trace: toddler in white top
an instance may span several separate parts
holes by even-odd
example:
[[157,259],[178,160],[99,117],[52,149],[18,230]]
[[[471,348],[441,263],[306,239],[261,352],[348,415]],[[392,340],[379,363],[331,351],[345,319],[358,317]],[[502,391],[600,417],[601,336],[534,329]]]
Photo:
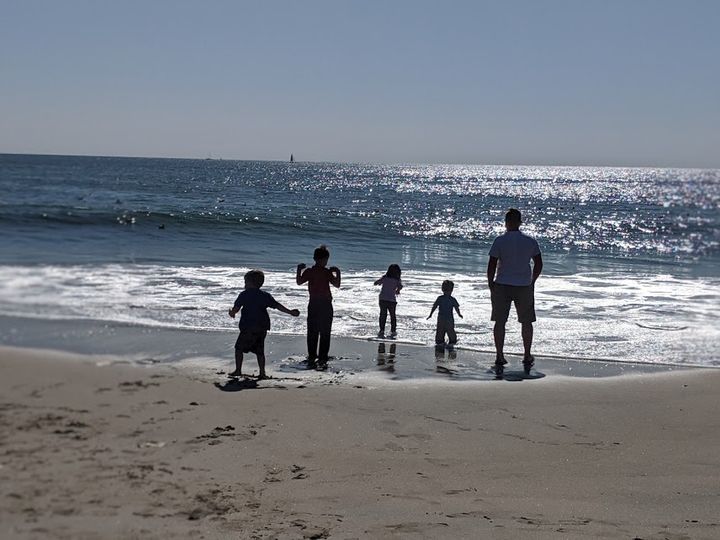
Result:
[[379,296],[379,305],[380,309],[378,337],[384,337],[388,311],[390,313],[391,323],[391,338],[396,337],[396,312],[397,300],[396,295],[399,294],[403,286],[401,280],[401,270],[398,264],[391,264],[388,268],[386,274],[374,282],[374,285],[381,285],[381,290]]

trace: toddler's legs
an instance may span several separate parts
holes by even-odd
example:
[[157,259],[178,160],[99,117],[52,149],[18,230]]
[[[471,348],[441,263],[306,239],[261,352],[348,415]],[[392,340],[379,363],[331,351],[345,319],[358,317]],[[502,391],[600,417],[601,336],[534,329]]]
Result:
[[457,342],[457,337],[456,333],[454,329],[454,325],[448,325],[447,330],[448,340],[450,345],[455,345]]
[[437,322],[435,341],[436,345],[443,345],[445,341],[445,325],[440,321]]

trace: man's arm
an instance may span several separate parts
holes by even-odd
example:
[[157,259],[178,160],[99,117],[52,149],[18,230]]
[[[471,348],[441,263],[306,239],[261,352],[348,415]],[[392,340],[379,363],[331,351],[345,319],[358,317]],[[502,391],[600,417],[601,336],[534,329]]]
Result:
[[536,254],[538,255],[533,256],[533,263],[532,284],[534,284],[542,272],[543,264],[542,258],[541,254]]
[[305,263],[301,263],[297,265],[296,277],[296,281],[297,285],[301,285],[309,280],[303,275],[306,267]]
[[488,287],[492,289],[494,282],[497,267],[498,259],[497,257],[490,256],[488,261],[487,272]]
[[330,283],[337,288],[339,288],[341,283],[341,273],[339,268],[333,266],[329,268],[330,273],[331,271],[331,276]]

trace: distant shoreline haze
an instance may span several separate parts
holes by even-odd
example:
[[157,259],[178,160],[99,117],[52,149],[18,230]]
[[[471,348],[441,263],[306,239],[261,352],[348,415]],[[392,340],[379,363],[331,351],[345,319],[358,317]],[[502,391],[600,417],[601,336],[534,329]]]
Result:
[[[513,163],[455,162],[432,162],[352,161],[320,160],[305,160],[297,156],[293,159],[295,163],[316,164],[399,166],[407,165],[412,166],[455,166],[520,167],[592,168],[625,169],[660,169],[693,170],[720,170],[720,162],[717,166],[651,165],[596,164],[590,163],[543,163],[533,162],[523,163],[522,161]],[[200,161],[255,162],[279,163],[290,162],[289,153],[287,158],[265,158],[261,159],[207,156],[203,157],[163,155],[134,155],[92,154],[74,153],[68,154],[40,152],[6,152],[2,151],[0,156],[76,157],[84,158],[153,159]]]

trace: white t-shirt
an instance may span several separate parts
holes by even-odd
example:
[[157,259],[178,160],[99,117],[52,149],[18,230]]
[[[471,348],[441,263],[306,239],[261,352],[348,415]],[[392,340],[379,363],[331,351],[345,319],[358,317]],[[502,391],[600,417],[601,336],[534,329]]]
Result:
[[518,286],[529,286],[532,282],[532,273],[529,261],[535,256],[540,254],[540,249],[537,241],[519,231],[508,231],[495,239],[489,251],[489,255],[498,259],[498,264],[495,282],[499,284]]

